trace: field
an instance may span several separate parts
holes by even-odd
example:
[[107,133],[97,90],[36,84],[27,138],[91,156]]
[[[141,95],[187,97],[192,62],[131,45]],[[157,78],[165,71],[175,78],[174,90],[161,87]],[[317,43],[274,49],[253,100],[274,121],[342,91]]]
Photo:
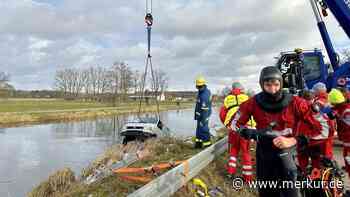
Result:
[[[139,110],[139,102],[117,103],[115,108],[111,103],[83,102],[85,101],[68,101],[60,99],[1,99],[0,102],[0,127],[8,127],[19,126],[29,124],[47,123],[51,122],[70,121],[76,120],[89,119],[104,116],[109,116],[127,113],[137,113]],[[188,102],[184,103],[166,102],[160,102],[160,110],[165,111],[163,110],[179,109],[191,107],[192,103]],[[156,103],[150,103],[148,106],[143,103],[141,112],[152,112],[157,111]]]

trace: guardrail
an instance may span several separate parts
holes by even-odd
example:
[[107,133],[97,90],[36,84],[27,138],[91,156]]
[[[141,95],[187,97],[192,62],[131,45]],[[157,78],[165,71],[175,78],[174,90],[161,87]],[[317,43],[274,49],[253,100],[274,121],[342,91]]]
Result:
[[172,195],[182,187],[190,180],[194,177],[204,168],[213,161],[215,157],[223,153],[227,148],[227,143],[228,137],[226,137],[187,160],[182,164],[178,166],[167,172],[141,188],[127,196],[130,197],[142,197],[146,196],[159,197],[167,197]]

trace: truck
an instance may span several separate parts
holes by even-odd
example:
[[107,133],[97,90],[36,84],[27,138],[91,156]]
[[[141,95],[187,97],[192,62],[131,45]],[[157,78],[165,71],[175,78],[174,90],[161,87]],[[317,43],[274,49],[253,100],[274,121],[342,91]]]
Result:
[[328,15],[328,10],[330,10],[350,40],[350,0],[309,0],[316,19],[318,28],[322,38],[323,43],[327,52],[331,64],[326,63],[322,52],[320,49],[306,50],[297,49],[293,51],[281,52],[278,58],[276,65],[279,68],[283,75],[285,84],[284,87],[289,89],[295,93],[304,89],[311,89],[313,85],[319,82],[326,84],[328,90],[338,87],[346,88],[350,91],[350,62],[340,63],[339,57],[335,51],[324,21],[323,18]]

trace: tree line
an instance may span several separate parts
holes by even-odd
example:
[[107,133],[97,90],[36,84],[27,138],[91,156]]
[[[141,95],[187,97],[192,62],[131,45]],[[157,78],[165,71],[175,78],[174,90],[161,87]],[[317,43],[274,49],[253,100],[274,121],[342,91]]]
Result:
[[[104,95],[108,95],[117,98],[125,99],[130,94],[140,95],[143,88],[143,81],[145,74],[137,70],[132,70],[130,66],[124,62],[115,62],[112,66],[108,67],[94,66],[90,66],[86,68],[69,68],[58,70],[56,71],[55,78],[54,89],[60,92],[64,97],[82,97],[80,96],[95,98]],[[168,78],[166,73],[160,69],[154,69],[154,80],[151,80],[151,73],[147,73],[146,85],[144,89],[157,95],[161,92],[167,91],[168,83]]]

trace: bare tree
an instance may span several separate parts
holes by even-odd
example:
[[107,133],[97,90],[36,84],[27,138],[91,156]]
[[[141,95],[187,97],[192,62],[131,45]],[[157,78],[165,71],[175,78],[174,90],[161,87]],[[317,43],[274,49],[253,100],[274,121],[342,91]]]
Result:
[[97,67],[97,85],[98,93],[100,94],[104,94],[108,90],[111,85],[111,80],[112,80],[110,76],[109,77],[110,73],[106,68],[101,67]]
[[65,96],[69,96],[67,95],[74,96],[72,95],[78,96],[81,91],[82,91],[84,81],[81,70],[76,69],[62,69],[64,70],[60,70],[56,71],[55,80],[55,87],[56,89],[61,91]]
[[85,69],[83,69],[81,74],[82,86],[82,90],[85,92],[86,96],[90,96],[88,95],[92,92],[90,91],[91,89],[91,84],[89,68]]
[[69,86],[68,88],[69,81],[68,77],[67,72],[66,70],[58,70],[57,72],[56,70],[55,79],[55,85],[54,83],[55,89],[56,89],[60,91],[65,95],[67,95],[67,94],[69,90]]
[[76,80],[75,87],[75,95],[78,96],[79,96],[79,95],[82,91],[84,87],[85,82],[86,84],[87,77],[85,75],[84,71],[81,69],[77,70],[76,69],[75,78],[75,82]]
[[115,62],[112,67],[111,69],[112,87],[114,95],[116,96],[119,94],[125,99],[126,96],[129,91],[133,86],[134,79],[133,78],[133,73],[128,65],[124,62]]
[[123,64],[120,62],[115,62],[112,66],[110,70],[110,75],[109,75],[111,79],[111,90],[115,97],[118,95],[120,87],[120,78],[121,80],[120,73],[120,66],[118,65]]
[[162,92],[166,90],[168,86],[168,79],[167,75],[164,71],[160,69],[155,69],[157,70],[154,70],[151,84],[152,86],[152,91],[155,92],[155,93],[157,96],[159,92]]
[[55,77],[55,88],[63,92],[65,96],[69,95],[73,96],[79,96],[80,93],[85,92],[86,96],[91,96],[94,98],[99,95],[109,93],[107,92],[113,93],[115,98],[122,96],[124,99],[134,86],[137,92],[137,87],[140,83],[140,77],[138,72],[136,77],[133,75],[135,74],[126,63],[122,62],[117,62],[109,69],[99,66],[91,66],[85,69],[69,69],[57,70]]

